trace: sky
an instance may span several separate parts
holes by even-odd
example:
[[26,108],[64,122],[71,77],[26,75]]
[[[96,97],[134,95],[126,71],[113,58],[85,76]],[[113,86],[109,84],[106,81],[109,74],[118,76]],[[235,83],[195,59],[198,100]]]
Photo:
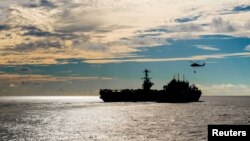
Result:
[[[142,71],[147,68],[151,71],[150,75],[154,84],[153,89],[160,89],[179,73],[182,79],[183,74],[188,81],[197,85],[204,95],[220,95],[224,96],[239,95],[250,95],[250,0],[244,0],[174,0],[99,0],[0,0],[0,95],[10,96],[15,95],[19,96],[28,95],[98,95],[99,89],[104,88],[116,89],[129,88],[141,88],[143,74]],[[190,65],[190,61],[206,63],[205,67],[194,69]]]

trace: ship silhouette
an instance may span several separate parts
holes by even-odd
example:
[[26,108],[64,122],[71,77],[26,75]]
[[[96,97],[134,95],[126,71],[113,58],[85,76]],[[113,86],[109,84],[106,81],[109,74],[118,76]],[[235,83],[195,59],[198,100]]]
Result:
[[143,79],[142,89],[124,89],[120,90],[102,89],[99,90],[100,98],[105,102],[147,102],[145,101],[160,102],[180,103],[189,102],[195,102],[199,101],[199,99],[202,93],[194,84],[189,86],[189,82],[183,78],[183,80],[179,80],[179,74],[177,80],[175,77],[166,85],[164,85],[162,90],[155,90],[150,88],[154,85],[153,84],[150,80],[149,75],[148,75],[150,71],[146,69],[143,71],[145,75]]

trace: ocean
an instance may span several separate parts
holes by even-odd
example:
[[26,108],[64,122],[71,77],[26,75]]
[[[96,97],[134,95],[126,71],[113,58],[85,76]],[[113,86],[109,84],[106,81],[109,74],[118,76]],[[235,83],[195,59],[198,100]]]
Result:
[[200,102],[188,103],[156,103],[152,102],[124,103],[104,103],[97,97],[62,97],[0,97],[0,140],[5,141],[9,140],[38,141],[82,141],[87,140],[122,141],[127,140],[136,141],[147,140],[145,141],[155,140],[170,141],[174,140],[179,141],[192,141],[207,140],[207,124],[250,124],[250,97],[211,97],[205,96],[201,97]]

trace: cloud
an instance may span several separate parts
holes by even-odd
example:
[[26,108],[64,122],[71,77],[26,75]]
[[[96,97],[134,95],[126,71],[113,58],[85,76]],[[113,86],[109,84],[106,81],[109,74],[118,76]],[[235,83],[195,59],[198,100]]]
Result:
[[181,23],[189,22],[197,20],[200,16],[192,16],[194,17],[189,17],[179,18],[174,21]]
[[250,53],[248,52],[241,52],[239,53],[224,53],[220,54],[202,55],[198,55],[189,57],[171,58],[159,58],[155,59],[149,58],[131,59],[99,59],[89,60],[85,60],[82,62],[91,63],[100,64],[111,63],[115,63],[132,62],[162,62],[179,61],[183,61],[198,60],[215,59],[220,59],[230,57],[249,57],[250,55]]
[[112,43],[110,44],[115,44],[124,45],[136,47],[151,47],[163,45],[167,45],[169,44],[166,39],[162,38],[155,37],[151,36],[146,36],[142,37],[136,37],[128,38],[124,38],[117,42]]
[[57,7],[55,3],[54,3],[50,0],[37,0],[28,2],[22,4],[22,6],[29,8],[37,8],[41,7],[52,8],[56,8]]
[[0,31],[7,30],[9,30],[11,27],[7,25],[0,25]]
[[41,41],[33,42],[25,44],[26,43],[19,44],[15,46],[10,48],[9,50],[11,51],[20,52],[26,52],[42,49],[56,48],[60,48],[62,47],[60,43],[61,42],[51,41],[53,42],[45,40],[43,41]]
[[[58,77],[47,75],[36,75],[32,74],[28,75],[12,74],[0,74],[0,89],[0,95],[10,96],[11,95],[19,96],[22,95],[30,95],[34,96],[45,95],[61,95],[59,96],[66,95],[70,96],[75,95],[97,95],[100,88],[108,86],[113,86],[114,83],[112,83],[114,78],[110,77],[98,77],[94,76],[86,77],[82,76],[66,77]],[[95,85],[99,83],[101,85]]]
[[216,84],[210,85],[200,84],[196,85],[202,90],[204,95],[222,96],[246,96],[250,94],[250,86],[245,84],[233,84],[227,83],[224,83],[220,84]]
[[74,81],[79,80],[83,81],[92,80],[110,80],[114,78],[108,77],[75,77],[56,77],[48,75],[34,75],[32,74],[28,75],[10,74],[0,74],[0,83],[7,83],[11,82],[13,84],[18,84],[23,82],[24,81],[33,83],[34,82],[56,82],[65,81],[63,82],[70,81]]
[[250,56],[250,53],[248,52],[241,52],[237,53],[225,53],[217,54],[205,55],[201,55],[193,56],[193,58],[200,59],[200,60],[209,59],[218,59],[230,57],[241,57]]
[[[24,7],[21,5],[11,5],[5,11],[6,15],[5,24],[11,25],[13,27],[20,27],[21,31],[23,29],[22,27],[32,27],[32,26],[42,30],[49,31],[53,31],[53,26],[55,23],[57,19],[52,17],[55,16],[57,12],[50,12],[50,10],[42,8],[38,8],[32,9]],[[30,13],[32,13],[32,17],[31,15]]]
[[176,26],[172,27],[169,28],[170,31],[175,32],[197,32],[198,30],[198,32],[203,30],[203,27],[201,25],[197,24],[190,23],[188,24],[184,23],[186,24],[180,24]]
[[205,50],[216,51],[220,50],[220,49],[208,46],[204,45],[196,45],[197,48]]
[[[39,37],[37,38],[41,37],[45,37],[50,38],[52,37],[63,40],[69,40],[78,39],[79,37],[78,35],[71,33],[65,33],[45,31],[35,26],[31,26],[32,25],[28,26],[17,26],[13,28],[21,28],[22,32],[23,31],[25,32],[21,34],[24,36],[26,36]],[[87,37],[87,36],[85,37],[82,35],[81,38],[88,38]]]
[[50,7],[51,8],[55,8],[56,7],[54,3],[53,3],[49,0],[40,0],[40,6]]
[[[93,13],[93,15],[88,11],[77,9],[72,9],[74,10],[67,8],[64,9],[60,9],[60,12],[57,13],[57,20],[61,22],[63,22],[54,27],[54,31],[64,33],[70,33],[89,32],[93,32],[97,30],[102,30],[101,27],[103,23],[102,22],[100,18],[98,17]],[[108,30],[107,26],[106,29],[107,30]],[[84,8],[83,6],[82,8]],[[85,16],[82,16],[83,15]]]
[[55,29],[56,32],[70,33],[81,32],[90,32],[95,30],[96,28],[97,30],[98,24],[94,22],[93,23],[89,22],[88,23],[84,23],[74,24],[64,25],[60,26]]
[[250,51],[250,44],[246,46],[245,49],[246,51]]
[[17,67],[16,70],[17,72],[26,73],[32,73],[33,71],[31,68],[27,67]]
[[22,35],[27,36],[34,36],[41,37],[46,36],[44,37],[49,36],[59,36],[50,32],[44,31],[34,26],[22,26],[21,28],[26,32]]
[[[248,13],[244,9],[244,5],[249,5],[249,1],[245,0],[238,2],[232,2],[224,0],[212,3],[208,1],[185,1],[180,3],[175,1],[168,0],[164,1],[156,0],[144,0],[136,1],[132,0],[108,1],[99,0],[93,1],[85,1],[75,0],[71,1],[61,0],[37,0],[33,1],[27,0],[18,1],[14,0],[4,1],[0,2],[1,7],[0,14],[0,19],[5,19],[0,21],[0,30],[5,32],[0,33],[1,54],[6,55],[1,57],[0,64],[44,64],[48,63],[51,64],[62,63],[55,60],[58,59],[86,59],[123,58],[127,56],[139,57],[139,52],[143,50],[141,47],[155,47],[168,44],[168,40],[192,39],[207,35],[222,33],[229,36],[249,36],[249,29],[245,18]],[[241,9],[241,11],[233,14],[225,14],[226,11],[235,9]],[[6,35],[12,35],[7,38]]]
[[226,32],[226,33],[229,32],[235,32],[237,29],[236,25],[235,25],[228,21],[225,21],[220,17],[216,18],[213,18],[211,24],[212,28],[217,32],[223,32],[221,33]]
[[250,30],[250,20],[248,20],[245,24],[245,28],[248,30]]

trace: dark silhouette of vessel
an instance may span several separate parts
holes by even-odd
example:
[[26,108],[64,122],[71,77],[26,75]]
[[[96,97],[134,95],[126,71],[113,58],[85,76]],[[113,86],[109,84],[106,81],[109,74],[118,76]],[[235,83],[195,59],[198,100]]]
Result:
[[149,72],[146,68],[144,72],[145,74],[144,81],[142,85],[142,89],[124,89],[120,90],[102,89],[100,91],[100,98],[105,102],[143,102],[147,101],[160,102],[172,102],[174,103],[195,102],[199,101],[199,99],[202,93],[194,84],[189,86],[189,82],[183,79],[184,80],[179,80],[179,76],[178,74],[178,79],[173,78],[167,85],[163,86],[163,90],[154,90],[150,88],[154,85],[153,84],[148,75]]

